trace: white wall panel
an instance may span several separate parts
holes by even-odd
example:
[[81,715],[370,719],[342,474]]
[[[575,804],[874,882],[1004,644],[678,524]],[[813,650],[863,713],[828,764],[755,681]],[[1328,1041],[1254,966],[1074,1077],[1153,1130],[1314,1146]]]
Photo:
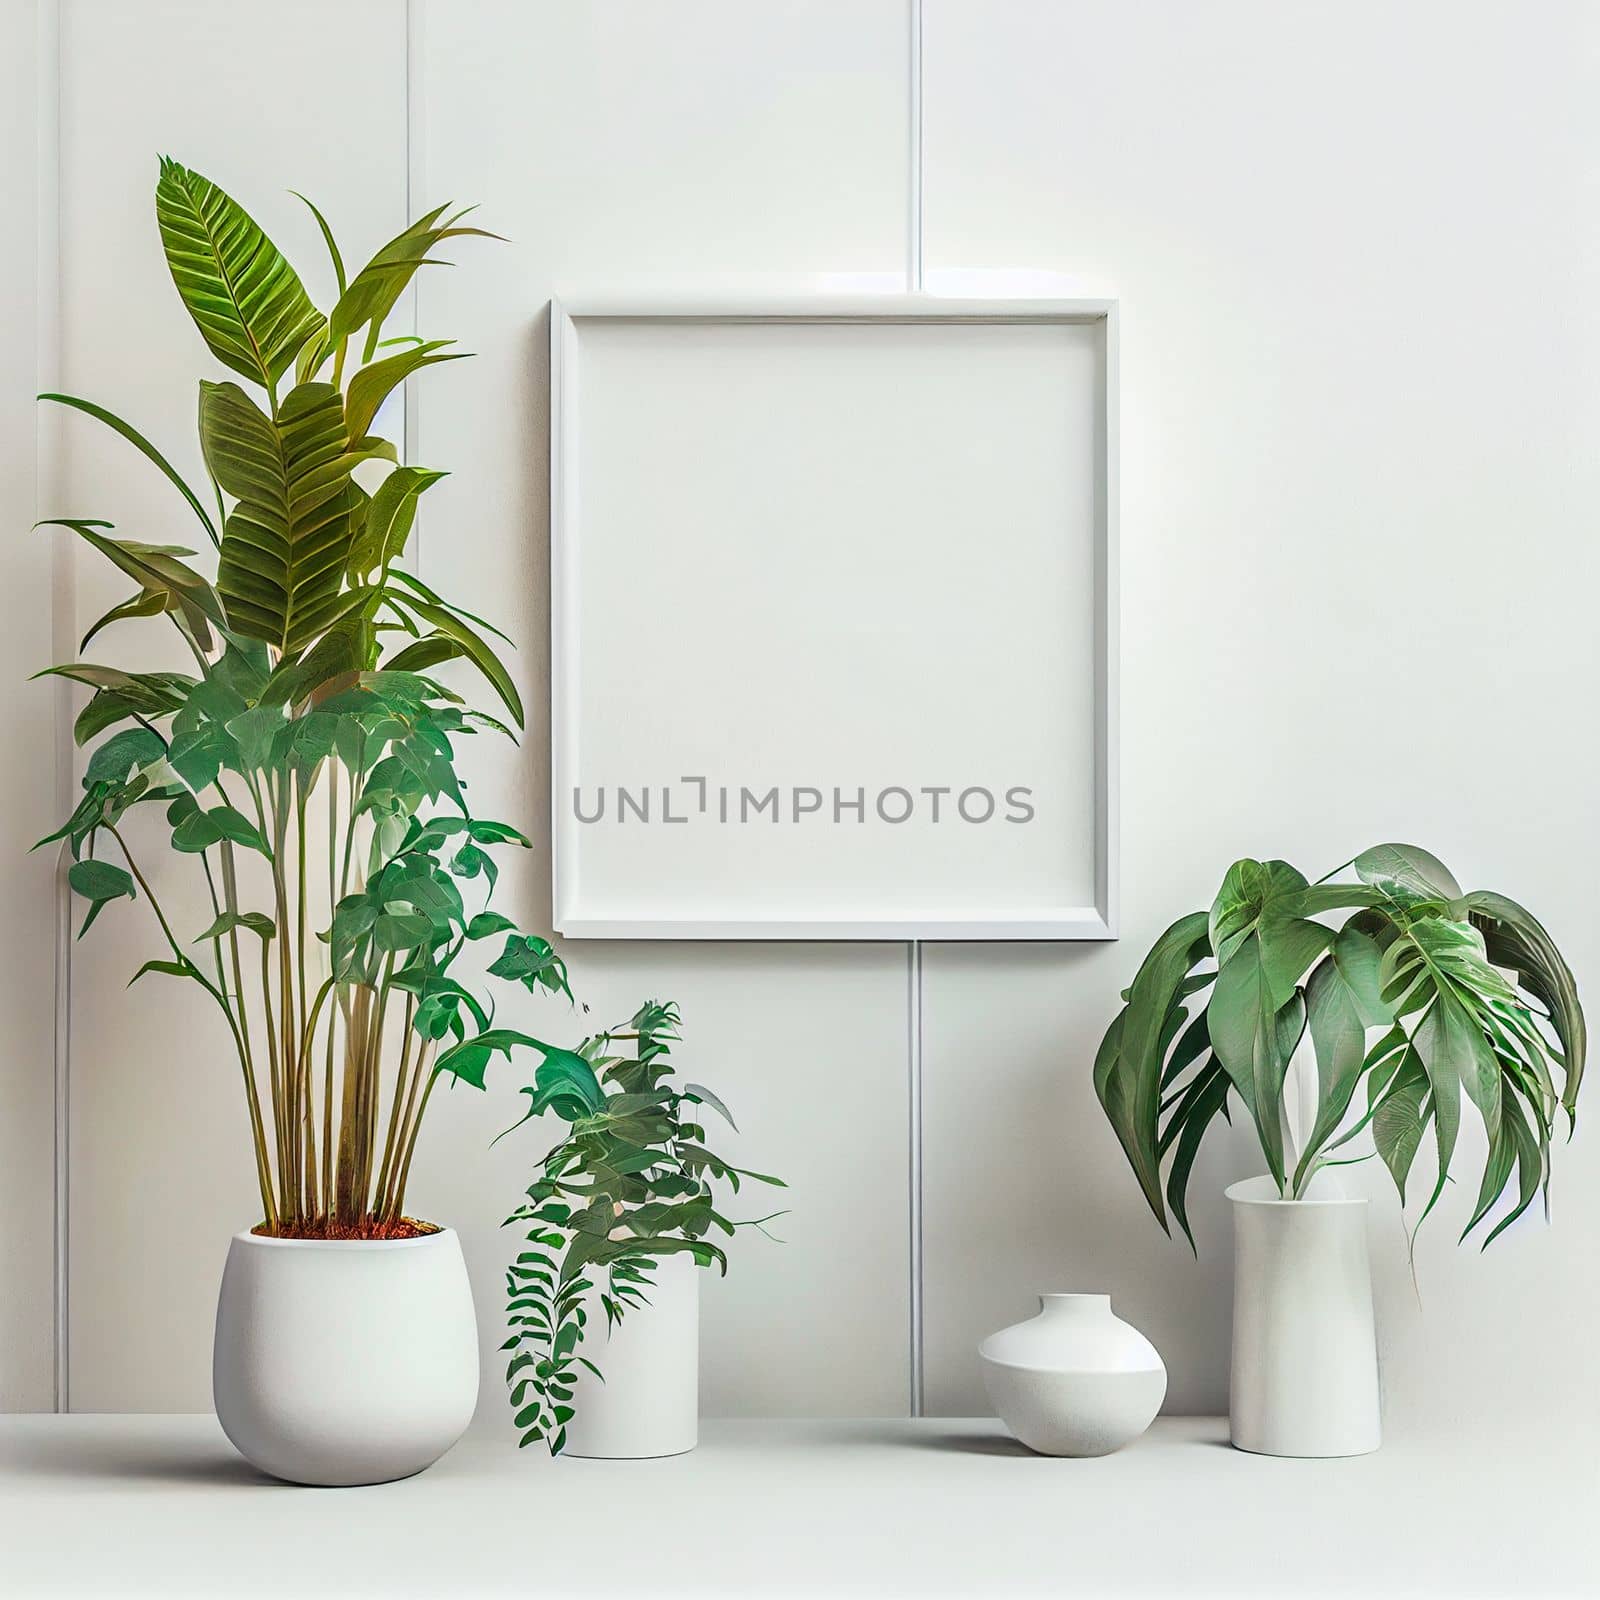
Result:
[[[425,276],[419,301],[425,334],[457,337],[478,356],[423,385],[416,409],[420,461],[452,472],[427,498],[420,540],[423,576],[502,625],[520,644],[516,670],[531,712],[525,746],[474,751],[479,802],[548,839],[547,303],[552,294],[805,291],[903,285],[907,134],[906,8],[895,0],[749,6],[737,3],[563,5],[451,0],[422,6],[418,207],[449,199],[480,202],[482,222],[510,243],[463,242],[452,251],[462,265]],[[734,1160],[789,1178],[781,1246],[741,1236],[728,1281],[705,1287],[703,1398],[708,1412],[903,1413],[907,1394],[906,958],[903,946],[575,945],[566,948],[577,993],[595,1007],[587,1023],[550,1006],[504,1004],[507,1018],[571,1033],[629,1015],[645,997],[678,998],[685,1012],[684,1063],[727,1098],[744,1131],[730,1142]],[[464,1226],[487,1355],[485,1412],[503,1427],[496,1346],[506,1239],[493,1233],[545,1145],[533,1129],[482,1156],[486,1133],[514,1119],[526,1071],[497,1072],[488,1108],[448,1106],[419,1155],[415,1193]],[[548,852],[542,846],[500,893],[528,926],[548,925]],[[735,1209],[758,1215],[768,1195],[754,1190]],[[673,650],[672,617],[662,617],[661,650]]]
[[[1594,150],[1600,138],[1600,15],[1592,6],[1027,3],[926,0],[926,281],[938,293],[1116,293],[1122,309],[1124,940],[1104,949],[930,949],[926,972],[929,1409],[967,1411],[983,1404],[972,1347],[983,1332],[1025,1312],[1039,1289],[1109,1289],[1167,1356],[1173,1410],[1220,1409],[1226,1401],[1230,1235],[1220,1185],[1258,1164],[1242,1133],[1218,1141],[1192,1183],[1202,1259],[1159,1235],[1093,1098],[1089,1066],[1118,994],[1160,928],[1208,900],[1233,857],[1284,855],[1315,876],[1386,837],[1427,843],[1466,881],[1510,892],[1544,916],[1595,1001],[1595,705],[1600,668],[1592,620],[1600,497],[1600,254]],[[1525,1407],[1600,1413],[1600,1392],[1580,1379],[1600,1300],[1600,1154],[1583,1132],[1556,1156],[1553,1229],[1531,1216],[1484,1256],[1454,1247],[1476,1180],[1459,1182],[1418,1245],[1419,1315],[1386,1173],[1356,1169],[1370,1194],[1392,1417]]]
[[[152,209],[159,153],[193,166],[235,194],[297,263],[324,305],[333,286],[316,226],[289,188],[315,198],[356,257],[405,225],[406,75],[404,7],[395,0],[287,0],[270,11],[191,0],[67,0],[62,9],[62,222],[63,384],[126,416],[168,451],[180,471],[203,483],[194,422],[197,377],[219,376],[170,283]],[[74,1410],[208,1408],[211,1323],[228,1234],[256,1217],[247,1125],[236,1063],[216,1015],[179,985],[147,980],[129,992],[126,981],[153,951],[145,907],[124,905],[107,913],[75,951],[73,978],[71,1180],[71,1402]],[[132,450],[85,418],[67,428],[67,515],[106,516],[131,536],[187,544],[204,537],[173,492]],[[80,631],[127,588],[88,550],[79,562]],[[176,893],[189,874],[159,846],[157,821],[148,858],[156,891]],[[138,634],[134,628],[96,642],[117,661]]]
[[0,651],[6,689],[0,696],[0,734],[8,755],[5,800],[0,816],[0,1006],[7,1020],[7,1045],[0,1063],[0,1384],[0,1411],[49,1409],[53,1395],[54,1119],[53,1115],[54,851],[26,854],[35,840],[51,830],[56,807],[55,696],[49,684],[22,685],[24,678],[50,663],[52,647],[52,541],[49,534],[27,532],[35,518],[38,459],[34,389],[41,364],[54,353],[50,287],[51,215],[53,80],[42,82],[37,58],[50,55],[52,32],[48,7],[23,0],[0,9],[0,164],[9,215],[5,249],[0,252],[0,374],[0,504],[6,541],[7,616]]

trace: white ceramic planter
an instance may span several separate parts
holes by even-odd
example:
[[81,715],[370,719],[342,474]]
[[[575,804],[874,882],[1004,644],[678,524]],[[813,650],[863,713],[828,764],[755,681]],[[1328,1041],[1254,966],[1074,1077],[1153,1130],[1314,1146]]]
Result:
[[470,1288],[457,1234],[447,1229],[420,1238],[388,1241],[281,1241],[242,1231],[232,1239],[220,1292],[214,1341],[213,1386],[217,1418],[239,1452],[263,1471],[292,1482],[332,1486],[376,1483],[409,1476],[431,1465],[455,1443],[472,1419],[480,1383],[477,1332]]
[[1167,1375],[1159,1354],[1143,1335],[1113,1314],[1109,1295],[1100,1294],[1049,1294],[1041,1296],[1039,1315],[988,1337],[979,1347],[986,1389],[1000,1417],[1023,1444],[1042,1454],[1083,1457],[1105,1455],[1120,1448],[1144,1433],[1157,1413],[1166,1392]]
[[658,1259],[648,1305],[633,1308],[607,1338],[605,1315],[596,1294],[591,1295],[584,1341],[578,1351],[596,1364],[604,1377],[603,1383],[581,1366],[574,1388],[574,1415],[567,1428],[566,1454],[580,1457],[639,1458],[678,1455],[696,1448],[698,1433],[699,1283],[701,1271],[687,1253]]
[[1282,1200],[1270,1176],[1235,1184],[1225,1192],[1234,1205],[1235,1271],[1230,1416],[1232,1443],[1243,1451],[1299,1457],[1351,1456],[1376,1451],[1381,1443],[1379,1384],[1366,1229],[1366,1200],[1345,1198],[1330,1173],[1314,1178],[1305,1200]]

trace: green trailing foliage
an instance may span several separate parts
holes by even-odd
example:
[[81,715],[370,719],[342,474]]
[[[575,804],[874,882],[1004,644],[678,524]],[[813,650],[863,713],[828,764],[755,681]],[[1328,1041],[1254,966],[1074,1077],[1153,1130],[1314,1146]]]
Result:
[[[68,843],[70,888],[89,906],[79,935],[123,899],[151,914],[163,951],[139,970],[196,983],[219,1011],[242,1068],[264,1215],[271,1226],[355,1230],[397,1222],[422,1114],[439,1077],[481,1088],[490,1061],[534,1041],[493,1021],[490,983],[572,1000],[564,966],[548,942],[490,908],[501,853],[530,844],[515,827],[477,815],[457,771],[458,742],[481,731],[510,736],[523,720],[519,694],[493,643],[505,636],[427,587],[402,565],[421,499],[445,474],[397,460],[394,443],[372,433],[382,404],[405,381],[457,355],[442,341],[384,341],[382,325],[406,287],[444,241],[482,233],[434,211],[387,244],[349,281],[330,226],[313,205],[340,289],[331,312],[318,310],[296,271],[239,203],[201,175],[163,158],[154,201],[172,282],[212,355],[233,377],[199,381],[198,427],[209,492],[200,494],[138,429],[95,402],[68,395],[41,395],[105,425],[140,452],[178,492],[172,507],[198,524],[214,557],[203,570],[188,545],[124,539],[105,520],[57,519],[132,581],[136,591],[92,625],[82,646],[129,621],[163,617],[177,630],[194,669],[153,672],[82,660],[47,669],[90,690],[74,729],[89,751],[80,803],[50,839]],[[178,930],[137,862],[153,837],[197,870],[208,902],[203,930]],[[475,670],[511,727],[430,674],[456,660]]]
[[[574,1409],[579,1366],[604,1379],[597,1362],[583,1352],[591,1308],[598,1304],[611,1331],[630,1312],[648,1303],[654,1263],[667,1254],[689,1254],[699,1266],[727,1269],[727,1257],[711,1233],[731,1237],[738,1225],[762,1226],[771,1216],[744,1225],[731,1222],[717,1209],[716,1184],[738,1193],[743,1179],[783,1187],[781,1179],[735,1167],[708,1149],[700,1108],[709,1107],[733,1125],[723,1102],[700,1084],[678,1083],[668,1057],[681,1023],[676,1005],[649,1002],[622,1028],[590,1037],[575,1052],[524,1038],[542,1054],[523,1122],[550,1113],[570,1126],[505,1226],[523,1226],[525,1247],[507,1270],[507,1386],[522,1446],[543,1440],[552,1455],[561,1452]],[[631,1053],[612,1053],[617,1044],[632,1045]]]
[[[1214,1120],[1240,1108],[1255,1130],[1268,1171],[1285,1197],[1302,1197],[1315,1173],[1365,1130],[1404,1203],[1418,1153],[1431,1144],[1435,1177],[1417,1222],[1427,1218],[1449,1179],[1464,1103],[1482,1120],[1489,1150],[1466,1235],[1484,1223],[1516,1177],[1511,1206],[1484,1238],[1487,1245],[1548,1188],[1551,1145],[1562,1114],[1571,1135],[1586,1053],[1586,1026],[1572,973],[1542,925],[1516,901],[1485,891],[1465,893],[1442,862],[1417,846],[1384,843],[1352,861],[1356,882],[1311,882],[1285,861],[1240,860],[1230,868],[1210,910],[1186,915],[1165,931],[1141,966],[1099,1048],[1094,1069],[1095,1090],[1153,1212],[1166,1229],[1170,1213],[1191,1243],[1186,1189],[1199,1146]],[[1308,1031],[1315,1065],[1315,1104],[1298,1142],[1285,1110],[1285,1086],[1294,1053]]]

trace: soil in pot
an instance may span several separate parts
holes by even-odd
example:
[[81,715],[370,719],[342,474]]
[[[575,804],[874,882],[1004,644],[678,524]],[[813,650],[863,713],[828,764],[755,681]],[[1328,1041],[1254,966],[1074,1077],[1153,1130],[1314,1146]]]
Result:
[[355,1224],[343,1223],[331,1218],[311,1219],[272,1225],[262,1221],[250,1231],[256,1236],[279,1239],[329,1241],[365,1241],[411,1239],[432,1235],[441,1231],[439,1225],[409,1217],[386,1219],[369,1216]]

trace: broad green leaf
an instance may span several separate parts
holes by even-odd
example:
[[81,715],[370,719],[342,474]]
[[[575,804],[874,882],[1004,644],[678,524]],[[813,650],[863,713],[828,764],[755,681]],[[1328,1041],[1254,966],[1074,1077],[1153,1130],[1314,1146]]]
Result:
[[122,897],[137,898],[134,882],[128,871],[111,863],[90,859],[73,863],[68,872],[68,881],[73,892],[92,901],[103,901]]
[[1399,1058],[1399,1066],[1389,1086],[1377,1103],[1372,1115],[1373,1140],[1378,1153],[1393,1177],[1402,1205],[1405,1201],[1408,1176],[1427,1124],[1422,1107],[1428,1093],[1428,1075],[1417,1053],[1408,1047]]
[[1448,989],[1441,990],[1413,1032],[1413,1046],[1427,1073],[1437,1145],[1438,1171],[1435,1186],[1417,1226],[1425,1219],[1444,1190],[1459,1130],[1461,1083],[1464,1075],[1477,1076],[1480,1058],[1486,1056],[1490,1070],[1496,1072],[1496,1092],[1498,1096],[1498,1071],[1486,1041]]
[[1307,1020],[1317,1063],[1318,1103],[1315,1119],[1294,1175],[1294,1192],[1298,1196],[1320,1163],[1323,1147],[1340,1126],[1366,1066],[1366,1032],[1368,1014],[1387,1021],[1378,992],[1379,951],[1371,939],[1348,927],[1336,937],[1332,951],[1314,968],[1305,990]]
[[1400,900],[1431,900],[1454,901],[1461,897],[1462,891],[1447,867],[1428,851],[1412,845],[1391,843],[1375,846],[1361,853],[1354,861],[1355,871],[1363,881]]
[[1281,1004],[1262,960],[1260,938],[1251,932],[1220,969],[1208,1010],[1211,1043],[1256,1125],[1269,1172],[1282,1190],[1285,1184],[1282,1114],[1284,1078],[1305,1021],[1305,1004],[1297,989]]
[[270,940],[276,935],[276,927],[272,918],[264,912],[224,912],[193,942],[200,943],[220,938],[232,930],[242,928],[252,931],[264,940]]
[[303,648],[359,602],[341,594],[353,536],[358,493],[349,473],[361,457],[347,451],[341,396],[331,384],[307,383],[290,390],[275,420],[263,413],[235,383],[202,383],[201,437],[208,465],[224,490],[239,500],[224,526],[218,586],[233,628],[288,652]]
[[1563,1051],[1565,1077],[1561,1103],[1571,1118],[1574,1114],[1586,1057],[1586,1024],[1574,977],[1564,958],[1540,922],[1522,906],[1504,896],[1486,891],[1476,891],[1464,897],[1463,905],[1469,920],[1483,937],[1487,958],[1494,966],[1515,972],[1518,984],[1544,1006]]
[[444,476],[444,472],[402,465],[387,476],[367,505],[362,526],[353,543],[349,563],[351,573],[366,577],[402,556],[414,521],[420,495]]
[[499,932],[514,931],[515,925],[512,919],[495,912],[481,912],[474,916],[469,923],[466,930],[466,937],[470,940],[476,940],[491,936]]
[[1309,885],[1301,874],[1284,861],[1259,862],[1245,858],[1231,866],[1209,916],[1210,941],[1221,971],[1252,934],[1258,940],[1261,975],[1275,1012],[1287,1003],[1307,969],[1331,943],[1332,931],[1302,915]]
[[428,366],[465,358],[467,353],[438,353],[454,341],[438,340],[378,361],[362,369],[350,382],[344,401],[346,426],[351,439],[361,439],[370,428],[380,406],[392,391],[408,377]]
[[150,545],[135,541],[110,539],[105,532],[112,524],[88,519],[46,519],[37,526],[59,526],[71,529],[146,590],[168,592],[171,602],[169,608],[182,618],[202,649],[210,647],[210,626],[225,627],[226,618],[221,599],[209,582],[173,554],[173,547]]
[[[1500,1070],[1486,1033],[1491,1001],[1515,1006],[1515,995],[1501,974],[1488,963],[1481,935],[1469,924],[1433,915],[1412,918],[1383,957],[1380,970],[1383,998],[1397,1017],[1426,1012],[1412,1034],[1432,1078],[1436,1061],[1448,1060],[1482,1115],[1491,1139],[1497,1130],[1500,1104]],[[1421,1030],[1432,1019],[1428,1047],[1424,1047]],[[1440,1001],[1448,1002],[1441,1015]]]
[[1197,912],[1176,921],[1162,935],[1141,966],[1129,990],[1129,1002],[1112,1024],[1098,1050],[1094,1071],[1095,1090],[1158,1222],[1167,1228],[1158,1150],[1160,1093],[1165,1051],[1172,1038],[1173,1011],[1181,1011],[1181,991],[1191,972],[1209,953],[1206,913]]
[[68,870],[68,882],[73,892],[92,902],[90,908],[76,936],[81,939],[96,919],[105,905],[118,898],[137,898],[134,881],[128,872],[111,864],[91,859],[75,862]]
[[282,711],[276,707],[256,706],[230,717],[226,723],[226,731],[238,747],[241,762],[249,770],[263,769],[269,764],[275,740],[286,722]]
[[[1181,1105],[1182,1117],[1175,1122],[1177,1134],[1166,1186],[1167,1204],[1196,1255],[1197,1251],[1187,1212],[1187,1184],[1204,1134],[1217,1115],[1224,1114],[1231,1081],[1214,1055],[1198,1074],[1191,1093]],[[1169,1124],[1168,1135],[1173,1131],[1173,1124]]]
[[301,346],[321,330],[325,320],[312,304],[294,270],[248,214],[219,187],[168,158],[162,159],[155,206],[164,250],[176,288],[214,355],[228,367],[271,391],[290,366]]
[[267,855],[271,853],[256,826],[231,806],[220,805],[208,811],[196,811],[184,818],[173,831],[171,842],[173,849],[181,853],[200,853],[225,840],[240,844]]
[[86,790],[99,781],[122,783],[137,768],[166,756],[167,748],[160,736],[145,727],[135,727],[116,734],[97,749],[88,762],[82,784]]

